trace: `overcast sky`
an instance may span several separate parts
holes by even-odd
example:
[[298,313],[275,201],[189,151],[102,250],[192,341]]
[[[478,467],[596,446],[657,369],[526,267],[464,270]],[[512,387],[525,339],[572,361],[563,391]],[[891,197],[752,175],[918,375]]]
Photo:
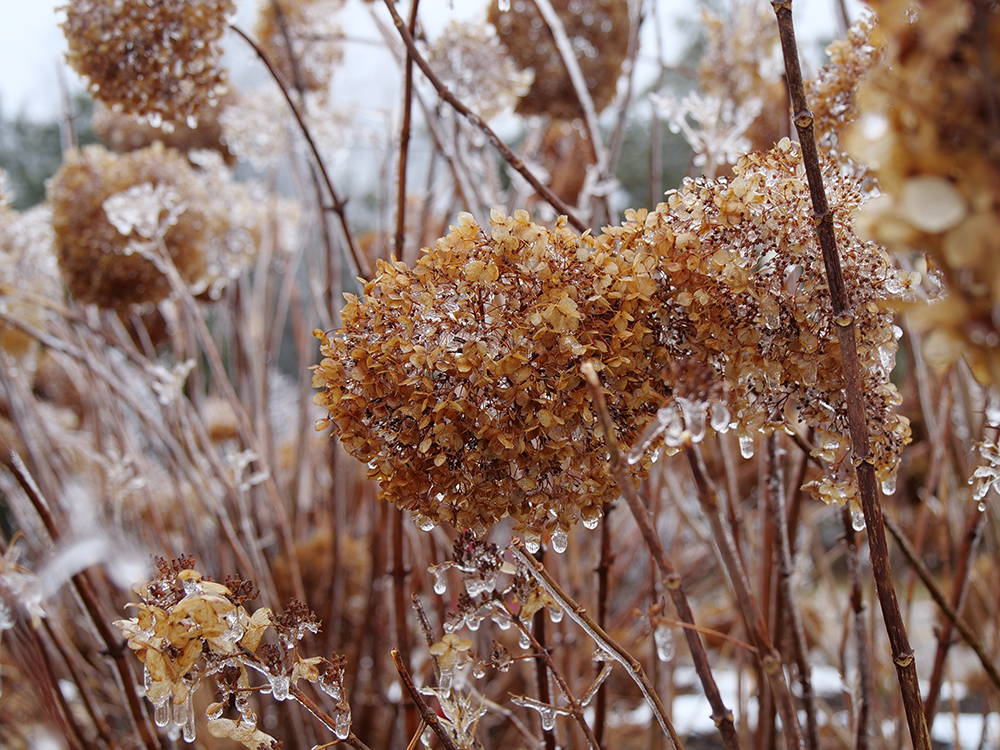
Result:
[[[65,0],[0,0],[2,19],[0,26],[0,103],[5,113],[24,112],[34,117],[50,117],[59,111],[60,103],[57,69],[63,67],[71,89],[78,90],[83,84],[62,62],[65,45],[58,23],[57,7]],[[353,43],[337,79],[339,94],[347,104],[353,99],[368,104],[391,106],[396,97],[397,72],[389,56],[372,45]],[[487,0],[422,0],[420,16],[431,38],[452,17],[474,17],[482,14]],[[836,29],[832,14],[833,0],[800,0],[796,4],[796,20],[805,39],[831,35]],[[379,36],[369,14],[369,7],[357,0],[349,0],[340,20],[348,35],[375,41]],[[680,38],[675,22],[682,13],[691,14],[692,3],[680,0],[661,0],[661,19],[669,50],[680,48]],[[237,84],[260,74],[234,39],[227,39],[227,48],[232,52],[233,78]],[[257,0],[239,0],[238,23],[247,29],[252,27]]]

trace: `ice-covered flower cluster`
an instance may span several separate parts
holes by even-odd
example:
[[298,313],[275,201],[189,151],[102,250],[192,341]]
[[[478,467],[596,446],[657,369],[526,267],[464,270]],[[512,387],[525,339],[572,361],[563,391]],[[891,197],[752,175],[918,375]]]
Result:
[[220,40],[235,9],[234,0],[187,0],[183,2],[149,2],[145,0],[71,0],[61,7],[65,15],[63,29],[68,45],[67,60],[72,67],[89,81],[89,89],[96,98],[110,107],[146,117],[154,127],[175,122],[194,126],[203,112],[216,104],[226,90],[225,73],[221,66]]
[[[232,576],[222,585],[203,576],[189,557],[171,560],[157,559],[158,575],[135,589],[141,600],[128,606],[136,615],[115,622],[135,656],[142,662],[145,693],[153,705],[155,725],[165,728],[169,736],[194,742],[198,722],[193,695],[204,681],[213,684],[219,699],[206,708],[207,729],[212,736],[234,739],[252,750],[270,750],[277,741],[260,728],[250,697],[257,689],[279,702],[289,699],[300,679],[315,684],[336,702],[333,714],[338,738],[346,739],[350,732],[351,714],[343,689],[344,663],[342,658],[303,657],[297,648],[305,634],[318,632],[319,622],[303,603],[292,599],[281,613],[265,607],[250,611],[247,606],[257,595],[256,586]],[[252,678],[263,677],[265,684],[259,688],[251,687]],[[223,717],[228,705],[235,709],[235,717]]]

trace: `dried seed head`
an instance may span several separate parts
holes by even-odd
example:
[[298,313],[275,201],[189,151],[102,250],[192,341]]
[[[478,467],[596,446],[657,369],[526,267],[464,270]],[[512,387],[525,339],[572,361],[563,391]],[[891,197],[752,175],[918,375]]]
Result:
[[[500,10],[500,3],[495,0],[490,5],[488,20],[497,30],[501,41],[519,67],[534,72],[534,80],[527,94],[520,99],[516,112],[525,115],[546,115],[558,119],[573,119],[583,115],[571,81],[551,31],[531,0],[512,0],[507,11]],[[614,96],[622,65],[627,53],[630,25],[628,4],[617,0],[552,0],[552,5],[562,21],[596,110],[600,111],[610,103]]]
[[[335,67],[342,57],[342,50],[338,39],[342,32],[340,28],[332,19],[343,5],[343,0],[262,0],[255,30],[257,40],[268,59],[288,86],[308,91],[327,91]],[[288,48],[289,41],[291,45],[291,55]]]
[[508,514],[522,528],[540,533],[571,524],[618,494],[607,465],[607,453],[578,367],[588,358],[600,361],[612,416],[629,439],[669,393],[658,376],[671,357],[660,317],[655,257],[630,250],[637,232],[579,237],[560,219],[552,230],[532,223],[524,210],[510,218],[495,210],[487,229],[464,213],[450,234],[425,251],[412,270],[401,263],[380,263],[361,300],[349,295],[341,330],[331,334],[318,333],[324,358],[313,374],[318,403],[326,407],[347,451],[368,464],[385,498],[430,520],[480,532]]
[[122,112],[118,112],[106,106],[97,104],[92,117],[92,126],[97,137],[111,150],[122,153],[138,150],[159,141],[168,147],[184,153],[202,149],[218,151],[228,161],[232,161],[232,157],[222,139],[222,129],[218,119],[224,104],[205,109],[199,117],[196,125],[192,127],[186,123],[179,123],[170,129],[153,127],[145,118]]
[[74,69],[89,80],[91,93],[106,105],[149,118],[150,124],[194,122],[225,93],[225,73],[219,66],[221,55],[219,41],[235,8],[234,0],[189,0],[183,3],[136,0],[71,0],[61,8],[67,15],[62,25],[68,44],[67,60]]
[[189,282],[198,278],[204,270],[206,245],[213,228],[213,219],[202,209],[209,199],[199,184],[190,165],[182,155],[156,144],[151,147],[119,156],[94,145],[70,154],[49,185],[58,260],[66,285],[79,300],[110,308],[122,308],[139,303],[159,301],[167,296],[170,284],[143,248],[159,237],[182,278]]
[[451,21],[434,41],[428,52],[427,59],[431,67],[456,96],[482,118],[489,119],[511,108],[517,100],[528,92],[533,76],[531,72],[521,71],[507,55],[492,26],[482,23]]
[[[978,379],[1000,384],[1000,254],[995,251],[1000,231],[1000,142],[997,138],[1000,94],[1000,12],[995,3],[884,0],[873,4],[885,50],[883,60],[866,77],[858,93],[859,118],[845,138],[851,154],[872,167],[884,195],[861,217],[868,233],[898,253],[904,262],[920,250],[928,255],[915,270],[915,278],[927,281],[920,290],[930,303],[910,306],[906,312],[917,330],[925,331],[925,355],[930,363],[945,366],[965,355]],[[938,294],[935,274],[939,270],[948,283],[947,296]]]

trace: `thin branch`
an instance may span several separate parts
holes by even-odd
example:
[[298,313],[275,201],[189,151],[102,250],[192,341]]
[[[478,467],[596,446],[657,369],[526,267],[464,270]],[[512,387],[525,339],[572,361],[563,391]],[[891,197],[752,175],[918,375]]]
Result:
[[424,721],[439,738],[446,750],[460,750],[457,746],[445,728],[441,723],[436,713],[431,710],[418,691],[406,666],[403,662],[398,651],[394,648],[391,652],[391,657],[405,689],[413,700]]
[[684,588],[682,579],[667,555],[649,517],[648,511],[627,469],[627,463],[619,444],[616,430],[608,409],[604,393],[593,364],[588,361],[581,368],[591,394],[609,452],[610,468],[636,522],[652,557],[663,578],[680,620],[691,627],[684,629],[684,634],[707,699],[712,709],[712,718],[718,727],[726,747],[735,750],[740,746],[733,719],[732,711],[725,706],[711,669],[706,650],[695,625],[693,613]]
[[816,233],[821,247],[840,347],[848,418],[861,503],[866,523],[873,574],[896,669],[911,739],[916,750],[930,750],[931,740],[923,712],[916,666],[894,587],[874,467],[871,458],[864,389],[856,343],[854,317],[850,309],[834,233],[833,214],[826,197],[813,128],[813,117],[806,100],[792,17],[792,0],[772,0],[772,6],[777,20],[794,120],[800,143],[816,224]]
[[341,198],[336,190],[310,131],[283,81],[259,45],[247,34],[232,23],[229,27],[251,47],[264,64],[273,79],[278,86],[288,106],[291,111],[313,157],[332,202],[330,209],[337,214],[356,275],[367,277],[370,273],[367,263],[362,260],[354,241],[346,215],[346,201]]
[[568,205],[546,186],[525,165],[522,159],[514,153],[490,127],[487,123],[459,100],[455,96],[443,83],[417,48],[413,37],[393,4],[393,0],[383,0],[402,39],[414,61],[437,92],[440,98],[467,119],[469,123],[481,130],[509,165],[523,177],[541,197],[561,214],[566,216],[569,222],[579,231],[586,231],[588,227],[572,210]]
[[997,690],[1000,690],[1000,674],[972,629],[948,602],[943,593],[934,581],[930,572],[916,554],[905,536],[892,519],[885,517],[885,524],[930,594],[950,623],[958,630],[962,637],[977,656],[986,674]]
[[542,565],[526,552],[520,544],[515,543],[512,548],[515,556],[522,565],[563,610],[565,614],[579,626],[613,659],[621,665],[643,694],[663,732],[675,750],[683,750],[683,744],[677,734],[662,702],[645,672],[640,662],[613,639],[587,614],[586,609],[569,596],[545,569]]

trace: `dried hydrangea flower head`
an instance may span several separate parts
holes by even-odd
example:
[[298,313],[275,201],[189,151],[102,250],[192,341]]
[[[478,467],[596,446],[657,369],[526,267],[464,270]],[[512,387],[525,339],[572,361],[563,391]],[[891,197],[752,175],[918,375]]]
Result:
[[74,69],[88,80],[91,93],[106,105],[148,118],[152,124],[195,121],[225,93],[225,72],[220,68],[221,48],[219,42],[235,9],[234,0],[187,0],[183,2],[149,2],[145,0],[71,0],[61,7],[66,15],[62,25],[68,44],[67,60]]
[[[816,430],[816,454],[830,467],[820,489],[826,500],[852,501],[856,490],[848,457],[850,445],[837,336],[825,280],[822,256],[814,235],[808,187],[797,146],[785,138],[772,151],[745,156],[735,165],[732,179],[689,179],[651,214],[634,214],[632,225],[645,227],[644,241],[659,258],[670,290],[669,316],[694,361],[709,363],[726,382],[728,407],[737,426],[745,456],[751,452],[756,432],[807,424]],[[900,452],[909,435],[908,421],[893,410],[901,400],[890,378],[897,339],[889,304],[898,300],[904,284],[883,250],[873,243],[859,240],[850,220],[861,200],[860,180],[829,165],[825,177],[850,304],[854,312],[875,466],[887,489],[893,484]]]
[[630,250],[637,232],[580,237],[561,218],[551,230],[532,223],[524,210],[509,218],[494,210],[489,228],[480,227],[468,213],[410,269],[401,263],[380,263],[361,300],[350,296],[342,313],[343,327],[334,333],[317,333],[324,359],[315,369],[316,402],[327,408],[334,424],[347,451],[367,463],[385,498],[427,520],[481,532],[506,515],[520,528],[540,534],[598,516],[601,505],[617,496],[603,440],[595,431],[595,416],[578,367],[587,359],[599,360],[611,410],[627,438],[654,413],[667,392],[657,376],[672,356],[659,315],[656,259]]
[[[307,91],[327,91],[335,67],[342,57],[342,50],[338,40],[342,30],[332,19],[343,5],[343,0],[262,0],[254,34],[267,57],[287,85]],[[289,55],[288,42],[292,49]]]
[[223,141],[219,116],[225,104],[205,109],[193,128],[185,122],[178,123],[171,129],[153,127],[145,118],[123,112],[119,112],[98,103],[94,110],[91,123],[97,138],[111,150],[122,153],[140,149],[159,141],[168,147],[186,153],[195,150],[216,150],[231,162],[232,157]]
[[885,59],[867,76],[857,96],[863,115],[850,132],[848,144],[855,157],[873,167],[884,195],[871,205],[864,218],[870,234],[905,257],[924,251],[933,269],[939,269],[947,284],[947,295],[908,311],[913,322],[928,332],[924,348],[930,362],[946,364],[965,354],[978,379],[1000,384],[1000,253],[996,250],[1000,229],[1000,150],[997,139],[997,103],[1000,98],[1000,12],[994,3],[892,0],[874,3],[885,48]]
[[[582,116],[582,111],[569,75],[551,32],[532,0],[513,0],[507,3],[494,0],[489,7],[489,21],[497,30],[500,40],[520,68],[534,72],[533,82],[527,94],[520,99],[516,112],[525,115],[547,115],[556,119],[572,119]],[[613,98],[627,51],[630,29],[628,4],[619,0],[552,0],[552,5],[562,22],[597,112],[608,105]]]
[[205,268],[206,245],[213,230],[213,219],[202,209],[208,199],[185,156],[158,144],[120,156],[95,145],[70,153],[49,186],[58,260],[66,286],[81,301],[119,309],[135,304],[160,301],[169,294],[169,282],[148,255],[150,243],[161,242],[184,281],[197,280]]
[[[250,704],[251,676],[263,675],[267,682],[262,691],[276,701],[285,701],[300,679],[313,683],[337,701],[334,716],[337,737],[344,740],[350,733],[350,712],[343,689],[343,659],[301,656],[297,647],[304,636],[319,629],[315,615],[303,604],[292,599],[280,614],[264,607],[251,611],[246,607],[258,595],[255,585],[236,576],[228,576],[224,585],[201,575],[191,558],[183,557],[172,560],[157,559],[157,576],[135,588],[141,600],[128,606],[136,615],[115,622],[130,649],[143,665],[145,696],[153,703],[155,724],[166,729],[169,736],[194,742],[198,722],[192,697],[202,682],[210,679],[221,699],[206,708],[207,729],[213,737],[228,737],[253,750],[272,748],[276,740],[257,727],[257,717]],[[227,707],[236,711],[236,718],[222,717]]]
[[731,0],[724,14],[703,10],[701,20],[706,36],[706,47],[698,68],[698,88],[702,95],[748,113],[753,112],[743,132],[749,142],[748,151],[769,149],[787,130],[787,105],[779,38],[773,12],[768,3],[760,0]]
[[858,114],[857,89],[866,75],[880,60],[882,50],[875,44],[875,15],[866,7],[848,30],[845,38],[834,41],[826,49],[829,60],[813,78],[806,82],[806,97],[813,115],[813,124],[819,146],[826,150],[839,151],[839,140],[845,126],[855,120]]
[[512,59],[506,55],[493,27],[484,23],[452,20],[434,41],[428,52],[427,59],[433,70],[461,101],[482,118],[489,119],[513,107],[519,98],[526,94],[533,80],[532,72],[519,70]]
[[[24,212],[18,212],[9,207],[9,200],[4,197],[5,174],[0,170],[0,310],[19,321],[41,329],[45,315],[42,302],[59,300],[62,292],[53,252],[53,234],[51,226],[51,213],[47,206],[41,205]],[[17,359],[22,367],[34,367],[39,344],[34,337],[10,324],[0,321],[0,349]]]

